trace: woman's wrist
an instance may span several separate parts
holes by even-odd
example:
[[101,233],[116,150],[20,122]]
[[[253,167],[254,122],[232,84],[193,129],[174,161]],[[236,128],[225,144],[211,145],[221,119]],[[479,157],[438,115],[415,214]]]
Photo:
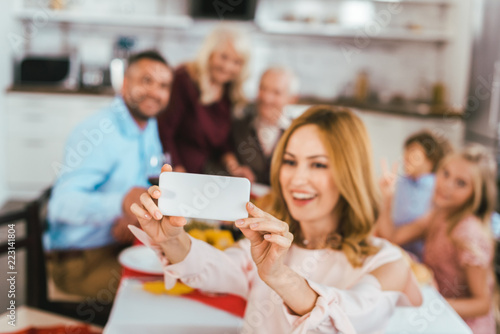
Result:
[[392,212],[392,208],[393,196],[385,196],[382,198],[381,205],[381,212],[385,214],[389,214]]
[[262,280],[275,291],[280,290],[284,290],[291,287],[295,283],[293,282],[297,283],[296,276],[297,274],[293,271],[286,265],[282,265],[280,268],[275,271],[275,274],[269,275],[264,276],[259,274]]
[[163,252],[166,258],[168,259],[170,263],[177,263],[182,261],[187,255],[191,247],[191,240],[186,232],[184,231],[175,236],[170,237],[159,243],[159,245]]
[[390,241],[394,240],[393,239],[395,230],[394,225],[392,219],[392,215],[391,210],[382,209],[377,220],[377,232],[378,236],[387,239]]
[[277,274],[264,278],[264,282],[282,298],[286,306],[295,314],[301,316],[310,312],[315,306],[318,295],[309,285],[305,279],[286,265],[284,265],[281,269],[277,271]]

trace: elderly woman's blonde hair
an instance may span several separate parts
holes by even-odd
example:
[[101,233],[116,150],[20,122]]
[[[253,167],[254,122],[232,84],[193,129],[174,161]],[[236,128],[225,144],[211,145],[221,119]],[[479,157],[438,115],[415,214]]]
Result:
[[210,85],[209,60],[214,51],[228,43],[232,46],[243,60],[243,64],[240,73],[236,79],[230,83],[229,94],[231,101],[236,107],[242,107],[246,102],[243,90],[243,85],[249,74],[250,44],[247,35],[234,26],[225,24],[217,27],[206,37],[196,57],[193,62],[187,64],[187,67],[194,80],[198,83],[201,94],[200,99],[202,104],[209,104],[215,102],[208,88]]
[[342,250],[350,262],[354,267],[362,265],[364,258],[377,252],[378,248],[371,244],[370,239],[373,226],[378,216],[379,194],[375,181],[372,162],[372,152],[369,137],[363,122],[348,108],[328,106],[314,106],[305,111],[301,116],[295,119],[279,141],[273,156],[271,168],[271,192],[269,205],[265,208],[277,218],[286,222],[290,225],[290,231],[294,236],[294,243],[300,244],[304,242],[299,222],[292,217],[288,209],[282,193],[280,181],[280,172],[283,162],[283,156],[290,138],[298,128],[308,125],[313,125],[317,128],[317,132],[328,154],[330,171],[340,194],[336,209],[340,212],[339,227],[327,237],[327,244],[330,248]]

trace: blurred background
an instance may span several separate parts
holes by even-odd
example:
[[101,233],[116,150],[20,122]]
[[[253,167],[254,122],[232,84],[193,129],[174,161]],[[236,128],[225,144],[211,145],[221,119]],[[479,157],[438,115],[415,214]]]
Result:
[[447,137],[457,148],[468,142],[478,142],[498,152],[498,129],[500,105],[500,4],[495,0],[217,0],[13,0],[0,2],[0,153],[0,205],[22,203],[37,197],[41,191],[51,185],[60,171],[65,139],[75,125],[100,108],[109,104],[120,85],[124,60],[131,53],[151,48],[158,49],[172,65],[176,66],[194,57],[203,39],[213,27],[223,22],[235,23],[250,34],[252,41],[251,75],[244,88],[250,101],[256,96],[260,76],[267,67],[278,64],[290,67],[301,80],[299,105],[291,106],[286,110],[292,116],[303,110],[303,106],[318,103],[338,104],[357,108],[368,128],[372,141],[376,167],[384,156],[391,161],[401,160],[403,140],[413,132],[426,128],[438,135]]

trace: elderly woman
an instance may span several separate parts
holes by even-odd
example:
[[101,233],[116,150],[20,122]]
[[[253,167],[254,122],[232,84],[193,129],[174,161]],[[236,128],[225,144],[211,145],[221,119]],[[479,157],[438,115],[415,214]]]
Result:
[[245,103],[242,86],[248,75],[248,65],[250,54],[250,49],[246,36],[233,27],[225,26],[219,26],[205,40],[195,60],[182,65],[175,70],[170,102],[167,110],[158,117],[159,132],[164,150],[170,154],[175,171],[185,171],[195,173],[217,173],[225,168],[232,176],[248,177],[252,182],[254,177],[249,167],[240,166],[232,151],[230,140],[231,123],[232,113],[234,109],[242,108]]
[[[130,227],[138,237],[157,251],[164,264],[166,285],[170,286],[179,278],[190,286],[212,292],[224,292],[238,295],[248,300],[243,333],[383,333],[396,305],[403,303],[417,305],[421,303],[421,295],[416,281],[400,250],[387,241],[372,236],[371,232],[377,215],[377,200],[368,135],[360,119],[348,109],[319,106],[311,108],[293,122],[281,139],[274,153],[271,171],[272,190],[268,213],[248,202],[247,209],[250,217],[235,222],[246,238],[224,252],[191,237],[184,231],[185,219],[181,217],[163,217],[154,201],[161,196],[159,187],[154,186],[141,196],[141,203],[134,203],[131,208],[136,215],[143,229]],[[164,171],[171,170],[170,166],[164,166]]]

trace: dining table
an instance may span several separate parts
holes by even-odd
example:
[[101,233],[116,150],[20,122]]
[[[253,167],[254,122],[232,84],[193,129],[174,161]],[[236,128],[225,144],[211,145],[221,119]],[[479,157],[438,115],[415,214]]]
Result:
[[[101,334],[103,329],[98,326],[90,324],[44,310],[24,305],[15,308],[15,312],[8,311],[0,315],[0,334],[64,334]],[[15,315],[14,320],[8,316]]]
[[[161,281],[163,276],[135,271],[129,268],[124,268],[123,274],[110,316],[109,320],[104,329],[104,334],[129,334],[146,333],[150,334],[171,333],[185,334],[189,333],[210,334],[238,334],[242,328],[244,311],[246,302],[240,297],[231,295],[210,294],[195,290],[184,295],[155,294],[144,289],[144,283],[150,281]],[[395,311],[386,328],[385,334],[472,334],[471,330],[461,318],[432,285],[422,285],[421,289],[423,297],[423,304],[419,307],[396,307]]]

